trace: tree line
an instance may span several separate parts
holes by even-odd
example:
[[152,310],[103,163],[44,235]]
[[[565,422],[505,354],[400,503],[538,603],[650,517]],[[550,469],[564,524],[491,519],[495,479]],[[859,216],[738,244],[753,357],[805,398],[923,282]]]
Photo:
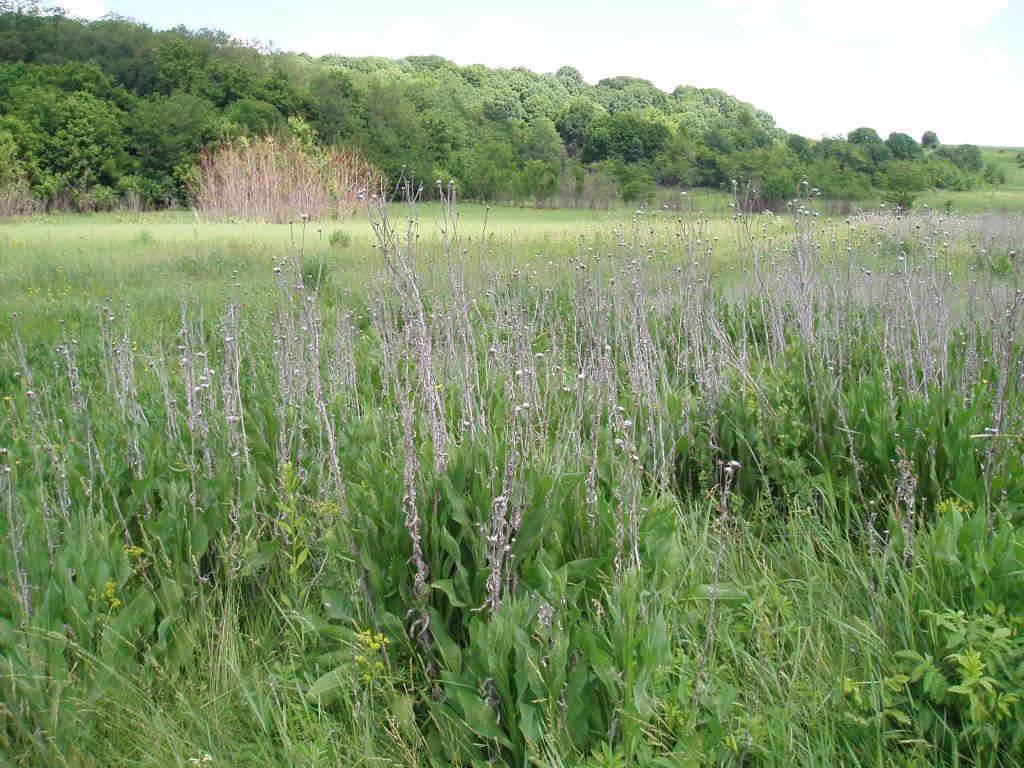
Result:
[[200,150],[246,135],[315,136],[320,143],[357,149],[387,177],[419,180],[429,196],[438,182],[455,181],[463,198],[537,205],[604,205],[616,198],[629,202],[647,200],[658,187],[751,188],[767,206],[790,199],[805,180],[827,198],[863,198],[881,193],[906,206],[922,188],[961,190],[999,181],[1000,169],[984,164],[978,146],[943,146],[931,131],[918,140],[900,132],[883,138],[866,126],[841,136],[810,139],[778,129],[770,115],[720,90],[681,86],[668,94],[642,78],[614,77],[589,85],[575,68],[565,66],[553,73],[459,65],[438,56],[415,56],[397,60],[374,57],[312,56],[275,50],[212,30],[156,30],[127,18],[113,16],[87,23],[29,2],[0,1],[0,188],[19,186],[38,208],[104,209],[129,202],[150,208],[190,202]]

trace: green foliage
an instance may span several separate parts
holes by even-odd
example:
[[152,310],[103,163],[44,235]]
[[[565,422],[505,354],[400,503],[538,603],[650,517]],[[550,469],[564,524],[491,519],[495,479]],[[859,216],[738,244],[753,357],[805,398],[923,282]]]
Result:
[[588,128],[599,111],[598,107],[590,100],[583,98],[574,98],[563,106],[558,115],[555,124],[559,135],[563,141],[566,151],[573,157],[578,159],[582,153],[586,138]]
[[554,123],[546,117],[539,117],[531,121],[527,126],[526,149],[531,160],[541,161],[550,165],[557,165],[565,158],[565,149]]
[[461,154],[457,160],[462,171],[463,186],[473,199],[485,200],[496,200],[507,196],[511,188],[514,169],[512,149],[507,144],[496,142],[488,142]]
[[893,160],[886,166],[886,185],[889,192],[887,200],[906,211],[912,207],[915,197],[915,193],[924,189],[928,184],[929,179],[925,171],[920,165],[909,160]]
[[800,165],[796,156],[787,146],[780,144],[770,149],[743,150],[735,152],[722,161],[723,171],[739,183],[751,183],[754,191],[765,203],[768,207],[778,208],[782,202],[797,197],[800,179],[799,172]]
[[847,140],[852,144],[856,144],[872,146],[883,144],[882,139],[874,129],[867,127],[861,127],[850,132],[847,136]]
[[263,134],[281,132],[286,126],[286,120],[279,110],[272,104],[257,99],[243,98],[232,103],[225,111],[225,118],[244,132],[255,134]]
[[935,155],[949,161],[963,172],[969,174],[979,174],[983,168],[983,163],[980,148],[974,145],[963,144],[953,146],[943,145],[936,149]]
[[893,132],[886,139],[885,144],[894,159],[899,160],[911,160],[923,156],[923,147],[908,135],[903,133]]
[[27,176],[21,160],[18,156],[18,148],[13,136],[9,131],[0,128],[0,216],[16,215],[31,211],[33,206]]
[[990,161],[984,165],[982,173],[982,179],[986,184],[997,185],[1001,185],[1006,183],[1007,179],[1005,171]]
[[[39,224],[4,225],[0,294],[12,311],[0,319],[0,665],[0,744],[15,765],[212,761],[243,765],[396,763],[450,765],[1016,764],[1020,758],[1024,472],[1020,456],[1021,382],[1008,376],[998,387],[1001,361],[1021,359],[1019,317],[963,311],[983,273],[993,302],[1016,280],[1012,218],[879,214],[836,227],[802,211],[758,218],[743,209],[724,221],[641,211],[566,229],[563,217],[493,209],[509,228],[482,244],[458,238],[447,242],[412,222],[408,256],[422,270],[402,277],[366,268],[366,235],[350,225],[281,254],[288,227],[220,225],[224,238],[211,244],[204,223],[135,217],[82,244],[81,223],[51,223],[40,251],[26,251],[23,234]],[[646,164],[610,159],[600,166],[626,184]],[[555,222],[530,240],[504,236],[530,219]],[[307,125],[291,120],[294,141],[313,140]],[[731,235],[745,251],[715,251]],[[1003,431],[985,431],[1003,412]]]
[[109,186],[115,184],[129,163],[125,140],[119,118],[121,112],[113,103],[100,98],[85,90],[66,92],[52,86],[16,85],[8,91],[11,106],[0,119],[0,126],[14,136],[19,145],[21,161],[31,183],[42,197],[52,201],[98,184]]
[[[933,582],[932,607],[921,607],[915,618],[908,621],[908,647],[897,652],[897,671],[885,681],[887,706],[895,708],[889,716],[907,731],[928,743],[949,761],[995,761],[1000,752],[1019,755],[1024,743],[1024,706],[1020,694],[1024,681],[1020,660],[1024,655],[1024,591],[1017,575],[1024,564],[1024,539],[1011,523],[1001,519],[991,534],[987,517],[949,498],[939,505],[935,527],[917,540],[927,578]],[[907,578],[902,588],[915,600],[918,588]]]
[[753,133],[762,139],[769,138],[778,133],[774,120],[768,113],[755,109],[719,89],[679,86],[672,92],[669,112],[674,116],[680,130],[693,137],[704,137],[713,130],[725,128],[742,123]]
[[212,139],[216,133],[217,114],[213,104],[204,98],[182,91],[174,91],[169,96],[155,95],[140,102],[125,121],[127,130],[140,172],[153,182],[158,194],[151,202],[157,202],[167,196],[175,197],[180,195],[188,179],[188,172],[195,160],[201,147]]
[[583,162],[591,162],[614,158],[630,163],[653,159],[662,149],[670,134],[668,128],[662,123],[648,120],[634,112],[620,112],[615,114],[599,115],[593,119],[587,127],[582,154]]
[[639,78],[620,76],[600,80],[594,90],[595,101],[611,114],[627,112],[640,113],[650,110],[662,112],[667,111],[669,101],[668,96],[649,81]]
[[[94,207],[109,189],[132,205],[155,206],[189,202],[191,170],[201,149],[209,151],[225,138],[286,132],[286,120],[302,118],[326,144],[359,148],[387,177],[421,180],[426,198],[437,195],[434,179],[456,180],[462,198],[550,205],[555,198],[586,205],[606,196],[612,185],[591,183],[592,194],[569,194],[568,186],[578,186],[562,171],[566,157],[583,163],[592,181],[610,177],[599,165],[611,159],[633,167],[614,184],[628,204],[652,196],[653,185],[730,189],[735,177],[751,180],[771,207],[790,197],[793,183],[806,177],[826,198],[867,198],[887,190],[886,165],[891,158],[927,166],[931,187],[971,190],[983,176],[988,184],[1000,183],[999,169],[989,171],[967,149],[941,147],[928,158],[908,135],[894,132],[884,143],[872,128],[859,128],[846,137],[812,141],[782,133],[769,115],[719,90],[681,86],[666,94],[647,80],[617,76],[589,86],[571,66],[550,74],[475,65],[462,67],[437,56],[415,56],[400,60],[329,56],[315,62],[292,54],[262,51],[218,31],[155,30],[119,17],[88,23],[56,15],[0,12],[0,39],[5,41],[0,67],[0,129],[15,135],[25,181],[37,202],[52,207]],[[498,144],[512,148],[512,157],[489,162],[485,156]],[[73,135],[56,136],[59,123],[73,125]]]
[[975,186],[975,179],[966,173],[947,157],[935,152],[926,157],[926,167],[931,179],[931,186],[940,189],[963,191],[971,189]]
[[350,233],[344,230],[333,230],[328,237],[328,242],[331,247],[341,249],[348,248],[352,243],[352,237]]
[[521,200],[528,200],[532,198],[539,205],[543,205],[554,196],[558,187],[560,169],[558,164],[535,159],[527,161],[517,178],[517,198]]

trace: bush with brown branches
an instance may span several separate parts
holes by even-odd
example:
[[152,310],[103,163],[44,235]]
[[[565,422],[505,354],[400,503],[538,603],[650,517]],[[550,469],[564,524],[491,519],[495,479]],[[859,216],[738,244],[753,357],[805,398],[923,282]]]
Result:
[[360,189],[379,185],[379,175],[358,150],[344,147],[328,147],[294,137],[267,136],[233,138],[201,153],[193,187],[193,205],[202,217],[210,219],[233,219],[278,222],[292,221],[304,214],[313,219],[337,219],[349,217],[356,206]]

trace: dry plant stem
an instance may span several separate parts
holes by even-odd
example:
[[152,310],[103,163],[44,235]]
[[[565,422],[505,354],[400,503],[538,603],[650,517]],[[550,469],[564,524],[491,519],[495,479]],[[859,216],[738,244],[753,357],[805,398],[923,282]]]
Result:
[[[20,368],[26,382],[32,416],[33,442],[33,451],[37,454],[33,463],[38,480],[39,498],[42,520],[47,543],[48,556],[52,565],[57,542],[52,531],[54,526],[53,515],[46,492],[46,488],[44,468],[48,462],[52,471],[57,469],[51,455],[46,462],[39,457],[40,446],[45,446],[51,443],[46,433],[45,422],[40,403],[43,393],[37,389],[32,372],[27,362],[24,346],[19,335],[15,334],[15,342]],[[65,469],[61,468],[59,472],[66,475]]]
[[410,208],[410,214],[406,221],[404,243],[400,241],[383,192],[376,199],[376,203],[368,211],[371,226],[389,278],[400,299],[404,315],[404,322],[411,330],[410,345],[415,355],[420,383],[421,395],[426,404],[428,426],[433,444],[436,471],[441,472],[447,463],[448,432],[440,386],[435,379],[432,338],[420,291],[419,279],[413,263],[415,252],[415,221],[411,212],[414,199],[409,183],[403,183],[402,189]]
[[899,475],[897,480],[896,495],[897,504],[902,506],[902,513],[900,517],[904,538],[903,564],[908,567],[913,557],[913,550],[915,526],[915,514],[917,478],[914,472],[914,464],[908,457],[902,447],[896,447],[899,460],[897,464]]
[[196,516],[199,512],[198,498],[199,488],[200,460],[197,456],[197,451],[202,453],[202,465],[208,478],[212,469],[212,460],[209,453],[209,433],[208,422],[201,403],[200,395],[200,383],[196,371],[197,367],[196,362],[199,354],[193,348],[194,339],[201,335],[194,331],[189,319],[187,304],[183,296],[180,300],[180,321],[178,350],[180,368],[184,386],[186,419],[189,435],[188,467],[190,480],[190,501],[193,512]]
[[[145,476],[144,460],[140,445],[140,429],[148,424],[138,399],[135,369],[136,344],[132,341],[130,322],[130,304],[120,301],[121,331],[115,335],[116,319],[112,303],[108,301],[105,309],[107,322],[101,325],[107,351],[105,358],[109,365],[107,372],[108,383],[120,407],[121,416],[126,428],[131,469],[134,479],[141,479]],[[146,517],[153,513],[147,494],[143,500]]]
[[77,351],[78,343],[76,339],[68,338],[65,332],[63,340],[58,350],[64,360],[68,384],[71,395],[71,407],[78,420],[82,430],[83,443],[86,448],[89,470],[85,488],[85,494],[88,500],[90,513],[92,513],[95,490],[94,483],[95,469],[95,459],[93,451],[93,422],[87,405],[77,364]]
[[28,180],[20,172],[13,176],[5,169],[0,172],[0,218],[6,218],[30,214],[38,210],[39,205],[33,198]]
[[23,625],[32,615],[32,605],[30,587],[25,569],[21,562],[20,553],[23,545],[25,526],[23,521],[16,524],[15,492],[10,451],[4,447],[0,452],[0,502],[4,507],[7,520],[9,541],[12,551],[13,565],[23,612]]
[[246,467],[250,466],[248,438],[246,432],[245,417],[241,387],[241,370],[242,366],[240,306],[233,303],[227,306],[220,325],[223,341],[224,363],[221,379],[221,387],[223,410],[228,427],[229,442],[234,454]]
[[523,502],[522,473],[525,456],[525,423],[529,418],[529,412],[518,405],[513,408],[506,452],[506,463],[501,492],[493,501],[490,525],[487,537],[489,575],[487,581],[487,594],[486,607],[491,615],[497,612],[506,589],[513,590],[516,577],[512,549],[515,534],[519,527],[521,510]]
[[241,510],[242,478],[242,466],[250,467],[248,440],[246,435],[241,384],[240,325],[238,319],[238,305],[229,304],[221,321],[220,330],[223,342],[224,363],[221,376],[221,400],[227,428],[227,436],[234,472],[234,490],[230,504],[229,514],[232,524],[233,542],[240,539],[239,521]]
[[[441,234],[448,269],[449,285],[451,291],[450,314],[453,330],[448,334],[450,341],[450,359],[458,365],[468,412],[465,418],[471,437],[474,441],[487,432],[486,415],[481,393],[483,389],[477,364],[479,358],[476,339],[469,313],[476,300],[468,300],[466,293],[466,250],[460,249],[454,184],[446,189],[439,184],[438,191],[442,206]],[[486,216],[483,229],[486,234]],[[482,233],[481,243],[485,240]]]
[[308,349],[309,355],[309,379],[312,390],[312,398],[327,440],[327,461],[330,475],[343,519],[348,519],[345,487],[343,482],[333,421],[330,417],[324,397],[322,378],[320,370],[321,358],[320,348],[322,335],[320,317],[316,307],[316,294],[308,296],[301,310],[303,314],[303,328],[307,330],[309,341]]
[[[1024,290],[1021,286],[1022,267],[1018,264],[1014,271],[1012,285],[1003,289],[1005,296],[1001,302],[995,298],[997,290],[989,289],[989,299],[997,332],[994,342],[998,347],[999,362],[992,422],[987,431],[992,435],[987,448],[984,473],[990,532],[994,530],[996,508],[991,497],[991,483],[993,475],[1002,471],[1003,462],[998,459],[997,439],[1006,432],[1008,412],[1007,406],[1015,384],[1020,380],[1020,374],[1013,376],[1012,371],[1014,366],[1013,353],[1021,313],[1024,308]],[[1017,364],[1024,373],[1024,363],[1018,360]]]
[[704,672],[710,651],[714,628],[719,582],[720,567],[726,551],[729,520],[729,505],[731,488],[740,465],[734,460],[720,467],[720,496],[717,506],[719,514],[718,523],[718,547],[712,569],[712,576],[707,627],[703,645],[697,668],[692,705],[695,710],[702,694]]
[[430,618],[426,605],[428,592],[429,570],[423,555],[421,542],[422,536],[416,489],[420,467],[414,441],[415,431],[412,397],[412,380],[407,378],[405,387],[399,399],[402,415],[402,428],[405,459],[403,474],[405,489],[403,503],[406,513],[405,524],[412,543],[412,561],[415,571],[413,592],[417,602],[416,608],[410,610],[410,614],[416,611],[417,617],[410,626],[410,635],[416,637],[424,653],[428,653],[432,643],[429,626]]

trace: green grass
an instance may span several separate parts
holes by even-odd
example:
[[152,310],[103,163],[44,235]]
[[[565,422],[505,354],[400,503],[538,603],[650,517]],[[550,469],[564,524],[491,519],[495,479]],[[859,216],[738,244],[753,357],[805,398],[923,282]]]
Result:
[[[313,264],[321,264],[331,276],[331,284],[365,292],[377,264],[373,231],[363,214],[347,221],[283,224],[203,222],[187,211],[153,213],[33,216],[0,223],[0,300],[6,311],[0,322],[0,331],[11,331],[11,313],[27,318],[37,317],[55,333],[57,317],[74,325],[91,321],[106,298],[131,303],[139,314],[173,318],[183,296],[217,309],[236,295],[263,301],[274,292],[274,268],[285,258],[300,254]],[[460,204],[455,225],[447,224],[451,235],[459,235],[463,248],[499,261],[533,259],[539,254],[562,261],[578,252],[582,242],[615,242],[630,226],[633,210],[603,211],[523,209]],[[416,207],[417,232],[424,252],[439,252],[445,223],[442,205],[430,202]],[[728,226],[720,222],[716,228],[724,243],[729,238]]]
[[1000,185],[1000,189],[1008,193],[1014,193],[1024,195],[1024,169],[1017,157],[1018,153],[1024,152],[1024,147],[981,147],[982,158],[985,163],[991,162],[1006,174],[1006,185]]
[[1021,148],[1013,148],[981,147],[983,162],[994,164],[1006,174],[1006,184],[984,185],[974,190],[966,192],[948,192],[944,190],[932,190],[921,195],[915,205],[927,204],[934,210],[945,210],[950,209],[966,213],[1019,213],[1024,212],[1024,169],[1018,165],[1016,157]]
[[1000,185],[966,192],[951,192],[943,190],[934,190],[923,193],[915,200],[915,207],[920,208],[927,204],[934,211],[954,211],[964,213],[1024,213],[1024,192],[1006,189]]
[[417,206],[413,237],[386,240],[395,268],[386,270],[369,220],[298,227],[198,222],[184,213],[35,218],[0,225],[0,732],[2,760],[21,766],[320,766],[1019,765],[1023,756],[1024,536],[1024,390],[1012,362],[1024,358],[1022,317],[1015,301],[1024,218],[924,212],[829,220],[827,215],[730,216],[666,210],[600,213],[461,206],[451,271],[440,231],[443,208]]

